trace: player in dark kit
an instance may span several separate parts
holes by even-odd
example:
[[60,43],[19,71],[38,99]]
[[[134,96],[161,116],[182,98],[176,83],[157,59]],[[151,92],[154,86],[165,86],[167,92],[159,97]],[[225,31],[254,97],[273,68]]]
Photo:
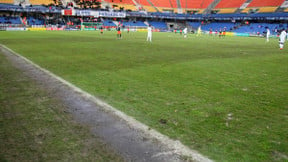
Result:
[[103,26],[101,26],[100,29],[100,33],[103,34]]
[[119,24],[116,29],[117,31],[117,38],[120,39],[122,38],[121,31],[121,26]]

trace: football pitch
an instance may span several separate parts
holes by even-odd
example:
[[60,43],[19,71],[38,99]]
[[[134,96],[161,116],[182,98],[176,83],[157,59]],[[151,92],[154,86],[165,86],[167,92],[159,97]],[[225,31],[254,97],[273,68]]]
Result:
[[146,33],[123,32],[123,39],[116,39],[116,32],[106,32],[102,35],[98,32],[84,32],[78,31],[72,32],[53,31],[49,32],[0,32],[0,43],[10,48],[48,70],[88,92],[100,98],[120,110],[175,140],[179,140],[184,144],[217,161],[284,161],[288,159],[288,43],[283,50],[279,50],[277,39],[272,39],[267,44],[264,38],[229,37],[221,38],[205,35],[200,36],[190,35],[185,39],[182,35],[171,33],[153,33],[153,43],[146,42]]

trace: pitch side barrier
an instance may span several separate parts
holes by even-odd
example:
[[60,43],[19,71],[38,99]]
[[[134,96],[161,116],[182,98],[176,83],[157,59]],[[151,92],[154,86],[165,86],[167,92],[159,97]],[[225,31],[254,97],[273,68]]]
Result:
[[[80,29],[74,28],[68,28],[60,27],[62,28],[52,27],[31,27],[27,28],[23,27],[7,27],[3,28],[4,27],[0,28],[0,31],[80,31]],[[226,32],[226,36],[233,36],[250,37],[262,37],[265,35],[261,34],[241,33],[231,32],[230,32]],[[147,32],[147,29],[145,28],[129,28],[130,33],[131,32]],[[168,32],[165,30],[157,29],[153,29],[153,32]],[[107,31],[116,31],[114,30],[116,29],[112,28],[108,30],[106,29],[103,30]],[[128,30],[128,28],[125,28],[121,31],[127,32]],[[209,33],[209,31],[203,31],[203,33],[208,35]],[[218,35],[214,32],[212,32],[212,35]],[[99,29],[95,29],[92,31],[99,31]],[[271,35],[271,37],[278,37],[275,35]],[[88,30],[91,31],[93,30]],[[177,33],[179,33],[178,31]]]
[[[265,37],[265,34],[260,34],[246,33],[242,33],[230,32],[226,32],[226,35],[224,36],[233,36],[248,37]],[[278,38],[278,35],[272,35],[269,37],[274,38]],[[209,31],[203,31],[203,33],[208,35],[210,34]],[[213,32],[212,31],[212,35],[219,35],[219,33]]]

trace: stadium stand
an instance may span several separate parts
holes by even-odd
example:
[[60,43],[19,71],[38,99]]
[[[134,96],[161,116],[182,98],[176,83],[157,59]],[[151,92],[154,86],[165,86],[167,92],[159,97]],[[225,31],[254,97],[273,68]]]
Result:
[[158,11],[154,8],[156,7],[148,6],[143,6],[144,9],[148,12],[156,12]]
[[236,8],[225,8],[221,9],[217,9],[215,10],[219,12],[217,13],[233,13],[238,9]]
[[103,22],[103,26],[108,27],[116,27],[116,24],[112,23],[114,22],[110,20],[104,20]]
[[[122,6],[124,9],[124,10],[128,10],[137,11],[137,7],[135,5],[123,4],[116,4],[114,5],[118,5],[119,10]],[[112,3],[112,5],[113,5],[113,4]]]
[[155,6],[150,4],[148,1],[149,0],[135,0],[135,2],[142,6],[143,9],[148,12],[158,12],[158,8],[157,10]]
[[2,3],[13,4],[14,2],[14,0],[1,0],[0,3]]
[[125,26],[136,27],[146,27],[147,26],[144,22],[140,21],[130,21],[128,22],[123,22],[124,27]]
[[10,17],[0,17],[0,24],[22,24],[21,21],[20,17],[12,17],[8,16]]
[[234,31],[234,32],[241,33],[259,34],[263,34],[263,31],[264,33],[267,27],[270,29],[272,35],[273,34],[277,34],[278,31],[284,28],[287,28],[287,24],[285,27],[283,24],[277,24],[261,23],[250,23],[252,24],[242,26],[235,30]]
[[54,1],[52,0],[29,0],[29,3],[33,5],[40,5],[44,4],[45,5],[54,4]]
[[158,10],[161,12],[170,12],[177,13],[177,8],[168,8],[158,7]]
[[254,0],[241,12],[246,12],[246,13],[250,11],[251,10],[256,10],[256,11],[261,13],[262,12],[266,13],[269,12],[275,12],[280,5],[281,7],[281,4],[286,0]]
[[149,23],[148,21],[149,25],[153,26],[154,28],[161,29],[167,29],[167,24],[165,22],[159,21],[149,21]]
[[197,29],[201,24],[201,22],[187,22],[189,26],[190,26],[195,29]]
[[241,7],[241,5],[247,0],[232,0],[234,1],[228,0],[222,0],[216,5],[217,6],[213,9],[219,11],[218,13],[234,13],[237,9]]
[[[261,34],[265,31],[265,27],[269,27],[274,35],[273,32],[287,27],[287,25],[280,26],[281,23],[288,21],[288,9],[284,7],[281,11],[277,9],[277,12],[273,12],[282,5],[284,0],[276,0],[272,2],[267,0],[253,0],[247,9],[257,9],[259,12],[252,12],[248,14],[244,13],[234,13],[235,9],[238,9],[242,4],[248,2],[245,0],[222,0],[215,6],[215,10],[221,10],[220,13],[214,14],[177,14],[169,12],[163,12],[168,10],[176,12],[177,8],[177,1],[175,0],[171,1],[165,0],[165,2],[153,0],[108,0],[113,4],[117,4],[125,9],[131,9],[137,6],[141,9],[142,8],[133,2],[144,4],[142,7],[148,11],[152,12],[136,11],[126,12],[125,17],[120,17],[112,18],[108,16],[101,18],[103,25],[107,28],[113,28],[117,26],[117,21],[122,22],[124,26],[147,28],[147,23],[142,22],[147,19],[153,27],[162,31],[172,30],[171,24],[182,24],[181,28],[188,24],[192,29],[196,29],[201,25],[203,31],[226,29],[228,31],[244,33]],[[0,11],[5,13],[6,17],[1,17],[0,22],[4,27],[12,25],[8,24],[21,24],[14,27],[28,27],[40,25],[67,25],[67,22],[72,22],[79,25],[81,21],[87,18],[91,18],[91,22],[95,20],[90,15],[72,16],[69,17],[61,16],[61,7],[37,5],[22,7],[18,5],[0,3]],[[192,0],[180,0],[183,11],[194,10],[200,11],[205,9],[205,7],[211,7],[211,2],[214,0]],[[8,17],[8,15],[20,15],[25,19]],[[52,13],[55,17],[53,18],[46,19],[47,15]],[[36,4],[42,4],[44,0],[38,0]],[[118,12],[105,9],[101,11],[110,12]],[[90,14],[90,10],[96,10],[94,9],[87,9],[87,13],[83,14]],[[49,3],[53,0],[45,0],[45,4]],[[251,23],[241,24],[247,20]],[[78,19],[79,22],[73,20],[73,18]],[[37,0],[30,0],[30,2],[34,2]],[[126,21],[130,19],[134,21]],[[232,19],[235,23],[231,23]],[[266,22],[274,22],[271,24]],[[177,29],[180,26],[176,25]],[[168,6],[166,7],[159,7],[161,6]],[[255,2],[261,3],[261,5]],[[154,1],[155,7],[153,4]]]
[[275,12],[278,7],[260,7],[257,12],[261,12],[259,13],[264,12],[269,12],[267,13]]
[[275,6],[279,6],[286,0],[254,0],[246,7],[264,7]]
[[44,20],[42,19],[31,17],[30,16],[27,20],[27,23],[32,26],[33,25],[44,25]]
[[190,9],[204,9],[208,7],[214,0],[180,0],[181,6],[182,8],[187,9],[187,8]]
[[137,3],[143,6],[151,6],[151,4],[146,0],[135,0]]
[[214,31],[218,30],[216,31],[218,31],[226,29],[224,30],[229,31],[231,31],[238,25],[234,23],[226,23],[222,22],[224,23],[210,23],[202,26],[202,30],[207,31],[209,31],[211,29]]
[[229,0],[221,0],[217,5],[215,8],[217,9],[218,8],[237,8],[241,7],[241,5],[245,2],[247,1],[245,0],[231,0],[233,1]]
[[111,6],[115,5],[119,6],[115,8],[117,9],[120,9],[122,7],[125,9],[123,10],[128,10],[137,11],[138,10],[135,4],[132,0],[105,0],[105,2],[109,2],[111,5]]
[[106,2],[120,4],[127,4],[134,5],[134,2],[131,0],[105,0]]
[[177,8],[177,4],[176,0],[150,0],[152,4],[156,7],[160,7],[171,8]]

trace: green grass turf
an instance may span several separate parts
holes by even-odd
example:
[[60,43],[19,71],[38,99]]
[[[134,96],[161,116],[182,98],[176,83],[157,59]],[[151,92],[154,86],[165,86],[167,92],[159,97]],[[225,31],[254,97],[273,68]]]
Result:
[[0,161],[17,161],[21,162],[30,161],[98,161],[104,162],[111,161],[123,161],[120,156],[108,148],[95,137],[90,134],[88,129],[74,122],[71,116],[65,112],[65,107],[56,99],[49,97],[46,91],[34,85],[36,84],[10,65],[2,53],[0,53],[0,137]]
[[204,36],[198,37],[191,35],[186,39],[173,33],[153,33],[153,43],[146,42],[146,33],[123,33],[123,39],[117,40],[115,32],[105,32],[103,36],[96,32],[2,32],[0,38],[0,43],[4,44],[40,65],[85,90],[103,99],[115,107],[142,122],[173,138],[181,141],[186,145],[217,161],[284,161],[288,155],[288,65],[288,44],[282,52],[278,48],[278,40],[272,39],[269,43],[265,43],[265,39],[259,38],[229,37],[223,38]]

